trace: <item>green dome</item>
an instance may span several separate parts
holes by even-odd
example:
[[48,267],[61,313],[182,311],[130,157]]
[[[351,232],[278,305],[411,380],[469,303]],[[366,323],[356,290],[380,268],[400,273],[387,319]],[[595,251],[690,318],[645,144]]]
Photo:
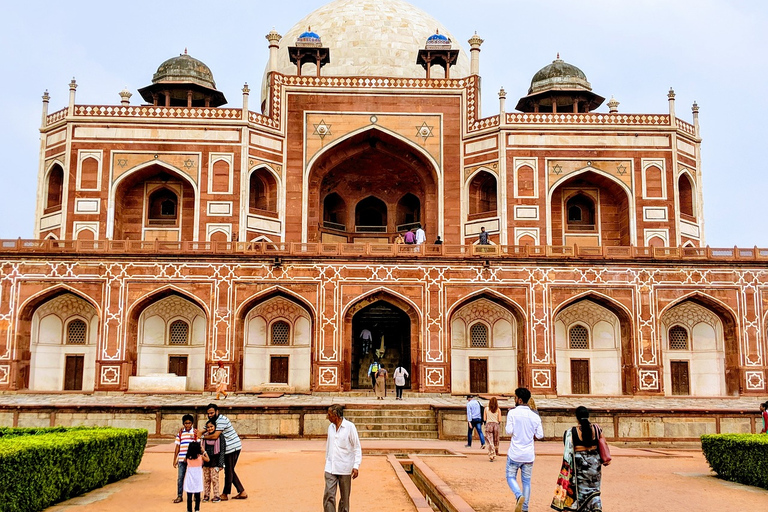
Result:
[[211,89],[217,89],[210,68],[202,62],[185,53],[165,61],[158,68],[152,79],[152,84],[165,83],[193,83]]
[[586,74],[577,67],[563,61],[559,57],[551,63],[540,70],[534,75],[528,93],[531,94],[553,89],[578,89],[591,91],[591,85],[587,80]]

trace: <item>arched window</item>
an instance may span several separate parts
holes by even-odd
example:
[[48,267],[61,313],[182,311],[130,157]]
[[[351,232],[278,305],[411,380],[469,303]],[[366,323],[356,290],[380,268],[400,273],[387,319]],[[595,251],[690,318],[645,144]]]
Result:
[[470,328],[470,347],[475,348],[488,348],[488,329],[486,325],[482,323],[474,323]]
[[567,229],[573,231],[593,231],[596,229],[595,222],[595,202],[583,193],[579,193],[569,198],[566,203]]
[[414,195],[410,193],[407,193],[398,201],[396,214],[397,220],[397,231],[400,232],[410,229],[420,222],[420,200]]
[[288,323],[284,321],[276,321],[271,325],[270,342],[271,345],[290,345],[290,327]]
[[149,203],[148,212],[148,221],[152,224],[175,224],[178,216],[178,196],[173,192],[166,188],[160,188],[150,194],[148,202]]
[[324,227],[342,231],[346,230],[347,214],[346,203],[338,193],[333,192],[333,193],[327,195],[323,202],[323,215]]
[[582,325],[574,325],[569,331],[569,349],[590,349],[589,338],[589,333],[586,327]]
[[469,210],[470,215],[484,214],[489,215],[495,214],[497,210],[497,188],[496,177],[489,172],[481,171],[472,180],[469,185]]
[[87,336],[87,324],[82,320],[76,319],[69,322],[67,325],[66,344],[81,345],[86,344]]
[[189,324],[182,320],[175,320],[170,324],[169,331],[169,345],[185,345],[189,344]]
[[230,166],[228,162],[224,160],[217,160],[212,166],[211,189],[212,192],[229,192],[230,170]]
[[670,328],[669,333],[669,350],[689,350],[689,340],[688,331],[682,326],[677,325]]
[[267,169],[261,168],[256,170],[251,174],[249,186],[249,208],[252,213],[268,212],[273,213],[277,212],[277,183],[273,175]]
[[94,158],[84,158],[81,164],[80,175],[80,187],[83,189],[98,189],[99,167],[99,162]]
[[645,169],[645,185],[646,189],[645,193],[645,197],[650,198],[660,198],[664,197],[663,178],[663,172],[658,166],[652,165]]
[[517,169],[517,192],[520,197],[534,197],[536,192],[535,183],[535,176],[533,168],[527,165],[524,165]]
[[63,186],[64,177],[63,170],[57,163],[51,169],[48,177],[45,213],[56,211],[61,209],[62,204]]
[[695,217],[693,186],[687,174],[683,174],[679,177],[678,184],[678,188],[681,214],[687,215],[691,217]]
[[371,196],[360,201],[357,205],[355,210],[356,232],[384,232],[387,228],[387,206],[383,201],[375,197]]

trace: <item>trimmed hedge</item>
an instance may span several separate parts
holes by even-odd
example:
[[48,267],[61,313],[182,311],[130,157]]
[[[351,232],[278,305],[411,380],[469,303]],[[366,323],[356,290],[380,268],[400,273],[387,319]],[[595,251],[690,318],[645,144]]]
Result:
[[134,474],[139,466],[146,444],[148,432],[142,429],[94,428],[66,428],[54,427],[38,429],[3,429],[0,433],[0,486],[4,497],[0,509],[10,512],[36,512],[56,503],[79,495]]
[[768,435],[762,434],[716,434],[716,435],[701,435],[702,449],[707,461],[712,469],[722,479],[768,489]]

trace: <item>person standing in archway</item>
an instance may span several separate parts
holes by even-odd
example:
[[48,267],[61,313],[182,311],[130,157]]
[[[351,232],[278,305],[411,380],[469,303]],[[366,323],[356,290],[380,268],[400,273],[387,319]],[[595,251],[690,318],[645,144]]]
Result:
[[396,400],[402,400],[402,392],[405,387],[406,383],[406,379],[409,375],[408,371],[404,368],[403,368],[399,362],[393,373],[394,382],[396,387]]
[[478,244],[481,245],[490,245],[488,234],[484,227],[481,227],[481,230],[478,236]]
[[426,241],[426,235],[422,225],[419,225],[415,233],[415,243],[418,245],[424,244]]
[[376,388],[377,378],[377,374],[379,370],[379,363],[375,358],[369,366],[368,373],[371,379],[371,385],[374,392]]
[[378,400],[383,400],[386,395],[386,383],[388,372],[381,363],[376,376],[375,393]]

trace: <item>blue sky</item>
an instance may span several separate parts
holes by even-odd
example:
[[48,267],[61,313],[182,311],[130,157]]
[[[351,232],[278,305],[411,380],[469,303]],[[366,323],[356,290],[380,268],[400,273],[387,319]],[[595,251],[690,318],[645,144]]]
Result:
[[[526,92],[533,74],[560,53],[563,59],[583,69],[597,94],[618,99],[622,113],[667,113],[667,89],[675,88],[677,116],[691,122],[690,106],[695,99],[700,107],[706,244],[715,247],[768,247],[767,206],[768,181],[759,156],[768,116],[768,67],[764,63],[768,49],[768,3],[763,1],[691,0],[580,0],[521,1],[513,0],[411,0],[446,25],[463,48],[475,30],[485,40],[481,54],[484,116],[498,113],[497,91],[503,86],[508,94],[508,109]],[[39,132],[42,92],[48,88],[51,98],[50,112],[66,107],[69,80],[78,79],[77,104],[118,104],[118,92],[127,86],[134,94],[133,105],[141,101],[136,89],[148,85],[159,63],[184,51],[206,63],[232,106],[238,107],[244,81],[257,92],[268,56],[266,35],[273,27],[283,34],[308,13],[327,2],[320,0],[295,0],[290,2],[166,0],[162,2],[139,0],[130,3],[76,0],[61,2],[30,0],[6,3],[0,25],[0,46],[3,50],[4,79],[0,80],[1,144],[4,161],[0,171],[0,238],[32,237],[39,152]]]

